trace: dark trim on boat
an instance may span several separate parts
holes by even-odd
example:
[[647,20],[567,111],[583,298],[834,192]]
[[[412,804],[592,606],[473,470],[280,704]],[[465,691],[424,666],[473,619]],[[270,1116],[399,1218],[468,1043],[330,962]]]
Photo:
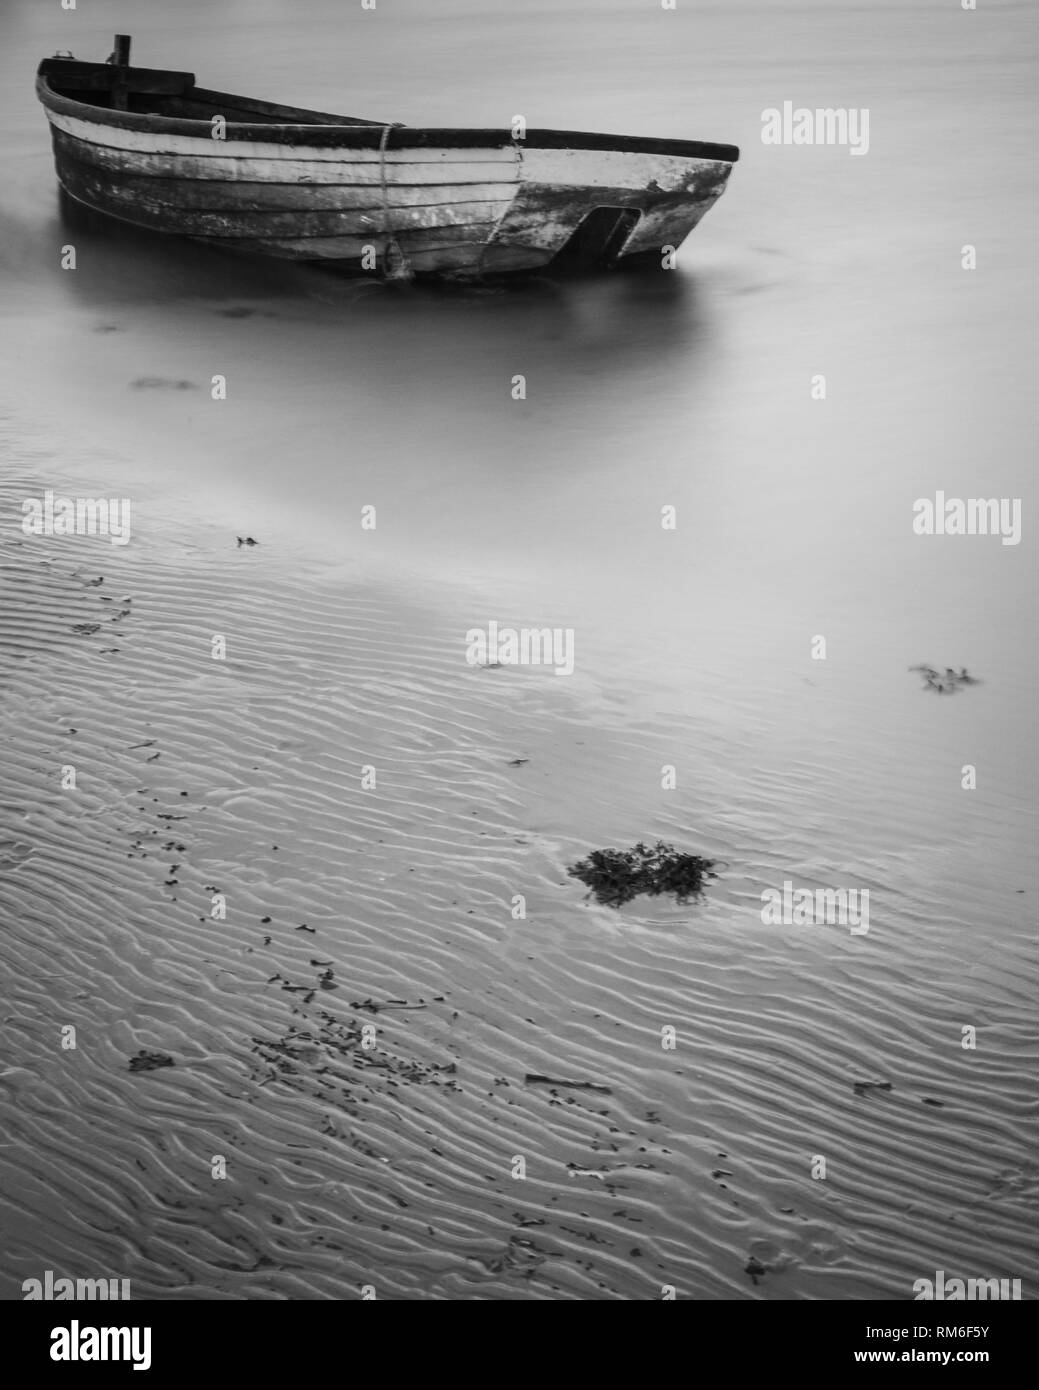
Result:
[[[210,119],[194,120],[116,109],[73,98],[57,88],[107,93],[122,73],[128,93],[227,102],[229,109],[253,107],[268,114],[268,123],[227,121],[227,140],[349,149],[500,148],[514,145],[537,149],[593,150],[657,154],[732,163],[739,159],[738,147],[708,142],[620,136],[577,131],[527,130],[525,140],[514,141],[510,129],[412,128],[387,122],[359,123],[357,118],[340,117],[194,88],[194,74],[78,62],[66,59],[47,59],[39,65],[36,86],[37,98],[51,111],[103,126],[155,135],[172,135],[211,139]],[[284,112],[286,123],[270,123],[270,117]]]

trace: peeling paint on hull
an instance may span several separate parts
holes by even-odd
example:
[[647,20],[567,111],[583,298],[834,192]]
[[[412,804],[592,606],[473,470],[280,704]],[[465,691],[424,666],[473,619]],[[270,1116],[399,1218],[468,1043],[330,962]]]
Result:
[[[509,132],[416,129],[368,124],[196,90],[191,74],[151,73],[154,84],[175,95],[136,96],[135,103],[157,107],[155,111],[109,109],[104,92],[62,92],[62,85],[104,83],[108,74],[94,65],[54,61],[42,64],[36,89],[50,120],[57,178],[71,197],[95,211],[144,228],[232,248],[297,260],[338,261],[359,271],[381,265],[391,243],[404,255],[413,273],[474,276],[534,270],[550,263],[597,208],[629,213],[621,238],[609,241],[610,260],[680,244],[723,191],[738,152],[730,147],[559,132],[529,132],[525,141],[513,141]],[[218,112],[221,106],[252,119],[227,122],[225,139],[213,139],[210,121],[162,114],[164,110]],[[314,123],[279,121],[280,113],[314,117]]]

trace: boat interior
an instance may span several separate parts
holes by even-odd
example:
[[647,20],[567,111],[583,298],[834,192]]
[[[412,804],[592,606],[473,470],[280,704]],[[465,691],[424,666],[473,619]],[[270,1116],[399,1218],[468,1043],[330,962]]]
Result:
[[[295,137],[291,127],[337,127],[340,134],[315,137],[318,143],[377,148],[387,127],[393,127],[393,148],[437,147],[467,148],[475,144],[503,147],[515,142],[509,130],[407,127],[396,121],[348,116],[285,105],[197,87],[192,73],[132,67],[127,62],[85,63],[66,56],[43,60],[38,69],[38,92],[44,103],[65,99],[103,111],[110,110],[138,116],[209,122],[220,115],[230,124],[283,127],[274,140],[288,143]],[[655,154],[730,163],[739,158],[738,148],[711,142],[624,136],[580,131],[528,130],[524,138],[528,147]],[[366,128],[363,134],[344,131],[344,127]]]
[[181,119],[209,121],[215,115],[223,115],[227,121],[255,124],[356,125],[383,125],[387,122],[308,110],[196,87],[194,74],[167,70],[152,70],[55,58],[41,62],[39,74],[55,94],[98,108]]

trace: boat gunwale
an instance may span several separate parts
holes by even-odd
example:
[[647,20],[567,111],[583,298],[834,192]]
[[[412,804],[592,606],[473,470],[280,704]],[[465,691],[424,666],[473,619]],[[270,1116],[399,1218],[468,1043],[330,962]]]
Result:
[[[516,140],[509,129],[450,127],[410,127],[390,122],[348,123],[348,117],[341,126],[330,124],[226,122],[227,141],[371,150],[510,148],[551,149],[653,154],[731,164],[739,159],[739,147],[708,142],[621,136],[578,131],[543,129],[528,130],[522,140]],[[212,120],[170,117],[105,108],[67,96],[52,87],[53,71],[43,71],[46,64],[73,60],[50,60],[41,63],[37,73],[36,95],[47,110],[99,125],[158,136],[171,135],[212,141]],[[204,91],[206,99],[226,98],[229,104],[250,99],[194,87],[193,75],[130,68],[128,73],[148,71],[192,78],[182,95]]]

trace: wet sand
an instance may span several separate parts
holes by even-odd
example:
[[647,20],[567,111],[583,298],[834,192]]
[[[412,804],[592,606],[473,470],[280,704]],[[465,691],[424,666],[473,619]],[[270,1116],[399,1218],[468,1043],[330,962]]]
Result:
[[[11,1277],[29,1269],[118,1270],[139,1297],[352,1297],[373,1283],[380,1297],[654,1297],[669,1283],[687,1297],[893,1297],[922,1259],[943,1268],[953,1224],[958,1258],[1027,1267],[1031,1166],[1018,1076],[1026,1055],[1028,939],[1010,926],[997,956],[968,920],[936,923],[931,906],[961,856],[890,849],[853,865],[827,858],[825,826],[810,815],[777,857],[814,873],[863,872],[887,918],[865,941],[822,927],[812,941],[755,920],[776,849],[737,834],[715,786],[662,803],[657,774],[675,730],[548,671],[468,668],[458,619],[481,601],[456,585],[432,596],[360,565],[330,581],[319,562],[287,565],[270,537],[249,549],[207,527],[190,538],[147,515],[136,542],[6,536],[4,739],[8,751],[0,893],[4,906],[6,1146],[0,1152]],[[726,872],[699,905],[638,901],[619,912],[589,904],[565,865],[636,826],[727,859]],[[950,1040],[961,1018],[978,1018],[978,989],[986,991],[986,1047],[965,1066]],[[528,1072],[608,1087],[599,1091],[524,1084]],[[173,1068],[130,1071],[140,1050],[172,1056]],[[826,1152],[833,1180],[811,1183],[807,1153]],[[855,1094],[855,1081],[892,1079],[892,1093]],[[902,871],[898,931],[891,931],[891,880]],[[743,1270],[752,1254],[770,1270],[755,1286]],[[211,659],[212,635],[227,638],[227,660]],[[58,1032],[71,1023],[78,1047],[62,1052]],[[72,764],[78,786],[60,790],[59,768]],[[30,481],[2,496],[8,518]],[[226,921],[211,919],[214,891],[226,899]],[[512,894],[525,895],[526,920],[511,918]],[[211,1178],[214,1156],[227,1158],[227,1181]],[[376,767],[377,787],[361,789],[364,766]],[[666,1026],[677,1029],[676,1050],[661,1049]]]

